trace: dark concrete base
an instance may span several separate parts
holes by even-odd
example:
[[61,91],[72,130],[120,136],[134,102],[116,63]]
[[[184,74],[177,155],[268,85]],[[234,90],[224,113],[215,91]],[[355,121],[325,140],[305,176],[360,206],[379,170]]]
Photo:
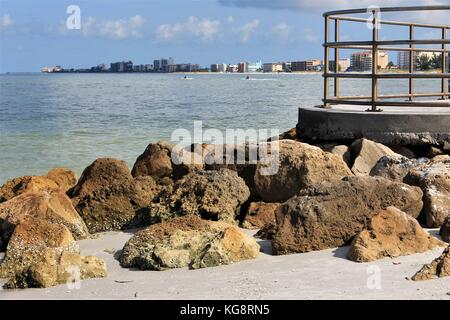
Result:
[[297,133],[300,138],[312,141],[328,141],[351,140],[363,137],[388,145],[437,145],[446,149],[450,149],[450,107],[390,107],[381,112],[367,112],[364,107],[343,105],[325,109],[321,107],[299,108],[299,118],[297,126]]

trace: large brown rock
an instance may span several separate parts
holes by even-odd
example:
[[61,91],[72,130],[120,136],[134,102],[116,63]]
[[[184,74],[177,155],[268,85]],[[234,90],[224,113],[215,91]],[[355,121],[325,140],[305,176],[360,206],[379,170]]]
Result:
[[89,194],[79,198],[75,207],[78,212],[86,224],[91,233],[106,231],[123,230],[141,226],[145,223],[146,219],[142,212],[143,209],[149,206],[155,197],[162,189],[151,176],[140,176],[130,180],[124,180],[118,183],[114,183],[98,188]]
[[249,229],[259,229],[263,227],[268,224],[276,225],[275,212],[279,205],[279,203],[277,203],[251,202],[242,224],[243,227]]
[[130,182],[133,178],[129,169],[124,161],[111,158],[100,158],[95,160],[92,164],[85,168],[77,184],[68,191],[69,197],[73,199],[75,206],[78,199],[88,195],[107,186],[117,184]]
[[154,178],[158,178],[171,177],[173,170],[171,158],[171,153],[173,146],[162,141],[155,143],[150,143],[147,147],[143,154],[142,154],[137,158],[135,163],[131,172],[134,177],[141,176],[153,176]]
[[275,254],[281,254],[319,250],[341,246],[349,243],[354,236],[369,226],[371,218],[380,210],[391,206],[395,206],[409,215],[415,218],[419,215],[422,207],[422,193],[420,188],[389,180],[380,177],[360,176],[358,177],[348,177],[338,181],[324,182],[313,188],[302,190],[299,194],[279,206],[276,215],[277,224],[273,242],[273,250]]
[[67,191],[71,188],[75,186],[77,182],[77,178],[76,173],[66,168],[54,168],[47,173],[46,178],[53,180],[62,190],[66,192]]
[[380,158],[384,156],[396,156],[401,157],[401,155],[397,154],[388,147],[370,140],[363,138],[357,140],[353,142],[351,146],[351,150],[354,161],[353,165],[351,169],[355,175],[368,175],[374,167]]
[[0,277],[10,276],[16,273],[21,273],[38,260],[46,251],[50,251],[60,253],[64,251],[77,252],[79,247],[74,240],[70,231],[64,225],[49,222],[43,219],[28,216],[21,221],[15,229],[8,244],[4,261],[0,266]]
[[220,220],[232,223],[240,212],[240,207],[250,197],[250,192],[243,179],[238,176],[236,172],[228,169],[219,169],[221,170],[192,172],[176,182],[173,187],[173,190],[166,190],[161,193],[158,200],[150,206],[148,214],[149,223],[155,223],[175,216],[192,215],[197,215],[209,220]]
[[51,191],[28,192],[15,197],[8,201],[0,204],[0,237],[6,245],[14,229],[23,219],[29,216],[43,219],[49,222],[63,224],[70,230],[75,239],[85,239],[89,234],[85,224],[72,205],[71,201],[63,191],[59,189],[55,189]]
[[380,158],[370,172],[370,176],[379,176],[387,178],[396,181],[402,182],[403,180],[408,174],[410,170],[415,168],[428,162],[429,160],[425,158],[415,159],[410,159],[406,157],[394,155],[395,156],[384,156]]
[[433,279],[441,277],[450,276],[450,246],[448,246],[441,255],[441,256],[432,261],[431,263],[423,266],[422,269],[417,272],[411,279],[415,281],[428,280]]
[[48,178],[39,176],[24,176],[22,177],[14,178],[7,181],[4,185],[0,187],[0,203],[11,199],[21,194],[28,192],[32,192],[47,191],[59,188],[58,184],[54,181]]
[[[276,144],[272,143],[268,144],[271,149],[271,154],[276,156],[267,158],[268,162],[259,162],[256,169],[255,178],[255,190],[264,202],[283,202],[295,195],[300,190],[306,188],[323,181],[339,180],[343,177],[353,175],[346,164],[339,156],[323,151],[319,148],[307,144],[289,140],[282,140],[275,143],[279,143],[278,157],[277,155]],[[275,169],[269,174],[265,174],[264,169],[269,168]]]
[[423,215],[424,215],[427,227],[434,228],[439,227],[443,224],[444,220],[450,212],[450,160],[444,160],[442,161],[433,161],[424,165],[413,168],[403,180],[408,183],[417,185],[421,187],[424,193],[424,202]]
[[368,228],[360,232],[353,240],[348,253],[348,259],[358,262],[367,262],[377,260],[386,257],[395,257],[417,253],[421,253],[432,249],[439,246],[445,246],[445,243],[430,235],[424,230],[421,227],[417,220],[394,207],[389,207],[379,212],[371,218]]
[[440,229],[440,236],[442,237],[443,241],[448,242],[450,243],[450,213],[445,219]]
[[136,233],[125,245],[120,256],[120,263],[122,267],[136,267],[143,270],[163,270],[173,268],[189,267],[195,269],[233,263],[243,260],[256,258],[259,252],[259,246],[253,238],[245,234],[235,226],[220,222],[207,221],[192,215],[172,219],[156,224]]

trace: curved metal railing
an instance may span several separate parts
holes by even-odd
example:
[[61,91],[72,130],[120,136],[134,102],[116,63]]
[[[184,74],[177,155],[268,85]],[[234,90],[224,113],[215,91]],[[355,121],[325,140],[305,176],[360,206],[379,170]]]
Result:
[[[367,111],[380,111],[377,106],[450,106],[450,103],[442,103],[442,101],[414,101],[414,98],[423,97],[439,97],[443,100],[450,97],[446,82],[450,77],[450,73],[446,70],[447,56],[450,51],[446,45],[450,43],[447,35],[450,25],[443,25],[382,20],[379,17],[379,12],[441,11],[448,12],[450,21],[450,6],[416,6],[410,7],[355,9],[325,12],[323,15],[325,19],[324,66],[324,95],[323,102],[325,107],[335,104],[343,104],[371,106]],[[339,68],[340,54],[340,49],[361,49],[371,52],[371,73],[340,72]],[[378,73],[378,55],[380,51],[402,51],[409,52],[408,59],[408,73]],[[347,21],[359,23],[370,23],[372,32],[372,39],[368,41],[340,41],[340,21]],[[371,96],[340,96],[339,83],[340,78],[365,79],[371,79]],[[415,53],[425,51],[441,54],[441,66],[439,72],[431,73],[414,73]],[[409,79],[409,94],[398,94],[380,95],[378,88],[378,79]],[[409,28],[409,39],[399,40],[379,40],[379,26],[384,24],[405,27]],[[441,79],[441,85],[440,92],[414,93],[414,79]],[[441,31],[441,39],[428,39],[420,40],[414,39],[414,32],[416,28],[427,28]],[[371,12],[371,17],[368,19],[344,16]],[[334,49],[334,70],[330,71],[330,49]],[[330,78],[334,78],[334,95],[329,95]],[[330,23],[334,21],[334,41],[330,41]],[[415,45],[439,45],[439,48],[420,48]],[[385,101],[389,99],[400,99],[405,97],[408,101]]]

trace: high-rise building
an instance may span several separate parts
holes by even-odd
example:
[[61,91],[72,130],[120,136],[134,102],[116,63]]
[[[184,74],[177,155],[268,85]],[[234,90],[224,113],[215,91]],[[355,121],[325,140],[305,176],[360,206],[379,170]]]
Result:
[[[371,51],[362,51],[364,52],[359,52],[351,54],[351,61],[350,66],[352,70],[359,71],[368,71],[372,70],[372,56],[373,56]],[[388,53],[384,51],[378,51],[378,68],[383,69],[387,67],[389,60]]]
[[297,61],[291,62],[291,70],[294,71],[316,71],[320,69],[321,64],[321,60],[319,59],[311,59],[309,60],[301,61]]
[[282,72],[283,70],[283,63],[279,62],[281,63],[264,63],[263,66],[263,71],[266,72]]
[[[348,58],[344,59],[339,59],[339,71],[344,72],[348,70],[350,66],[350,59]],[[329,63],[329,70],[332,72],[336,71],[335,70],[335,62],[334,60],[330,60]]]
[[211,64],[211,66],[210,71],[213,72],[223,72],[221,73],[227,72],[227,66],[228,68],[227,64]]
[[113,72],[132,72],[133,70],[133,65],[132,61],[124,61],[120,62],[110,63],[110,71]]

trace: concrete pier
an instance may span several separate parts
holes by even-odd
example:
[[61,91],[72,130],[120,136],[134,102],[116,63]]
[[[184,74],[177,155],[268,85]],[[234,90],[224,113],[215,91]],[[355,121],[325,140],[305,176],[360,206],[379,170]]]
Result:
[[424,145],[431,144],[440,146],[448,150],[450,149],[450,101],[442,101],[443,107],[383,107],[381,112],[367,112],[365,106],[335,105],[327,109],[320,106],[299,108],[299,117],[297,127],[297,133],[300,138],[312,141],[329,141],[350,140],[364,137],[388,145]]

